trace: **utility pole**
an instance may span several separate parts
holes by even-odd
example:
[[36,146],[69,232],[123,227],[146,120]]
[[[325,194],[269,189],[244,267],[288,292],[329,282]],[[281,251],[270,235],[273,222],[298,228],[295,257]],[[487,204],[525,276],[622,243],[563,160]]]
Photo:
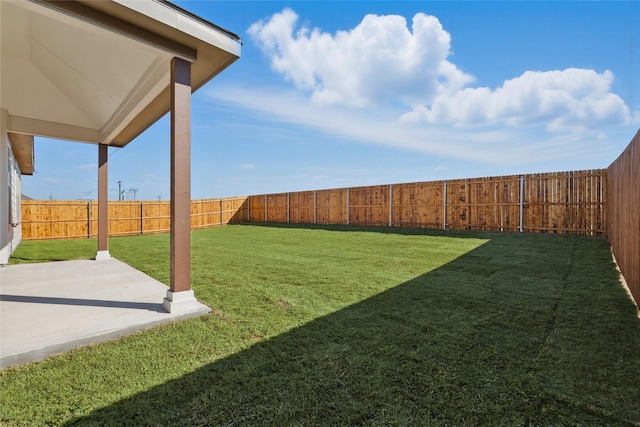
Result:
[[122,182],[120,181],[118,181],[118,201],[121,201],[122,199],[122,195],[123,193],[121,189]]
[[135,202],[136,198],[136,194],[138,190],[139,189],[131,187],[130,189],[129,187],[128,193],[133,195],[133,199]]

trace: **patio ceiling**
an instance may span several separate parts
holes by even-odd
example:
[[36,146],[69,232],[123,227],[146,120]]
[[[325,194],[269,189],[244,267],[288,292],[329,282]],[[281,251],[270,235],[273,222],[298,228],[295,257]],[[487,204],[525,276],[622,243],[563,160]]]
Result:
[[[123,147],[170,110],[170,62],[173,56],[192,62],[192,91],[196,90],[240,57],[241,42],[239,37],[191,14],[166,1],[113,0],[60,2],[45,0],[1,0],[0,5],[1,52],[0,65],[0,106],[8,112],[8,130],[11,135],[32,135]],[[25,138],[9,138],[21,141],[22,147],[17,156],[21,167],[33,159],[33,152],[25,149]]]

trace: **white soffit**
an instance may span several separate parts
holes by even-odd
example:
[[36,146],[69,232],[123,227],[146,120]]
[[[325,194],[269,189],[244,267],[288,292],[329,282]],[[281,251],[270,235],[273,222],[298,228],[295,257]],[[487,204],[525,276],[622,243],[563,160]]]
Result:
[[[80,8],[80,12],[97,13],[99,18],[123,24],[131,32],[136,33],[137,25],[145,24],[148,28],[142,28],[142,37],[152,34],[154,24],[173,38],[161,34],[158,38],[165,46],[154,46],[80,16],[71,7],[71,12],[57,10],[56,3],[42,5],[39,1],[13,0],[0,0],[1,57],[0,62],[0,106],[9,112],[9,131],[13,132],[94,143],[107,143],[123,146],[158,119],[169,108],[167,96],[169,83],[170,61],[174,55],[166,46],[187,46],[182,52],[197,52],[202,64],[193,70],[203,75],[195,77],[195,83],[203,84],[239,57],[240,40],[210,28],[207,35],[206,26],[195,20],[187,24],[176,22],[173,28],[158,19],[181,21],[185,19],[179,12],[155,1],[100,1],[87,3],[97,9],[89,9],[77,2],[60,3]],[[186,27],[192,33],[200,30],[199,39],[175,27]],[[230,52],[208,43],[229,44]],[[122,20],[130,19],[131,24]]]

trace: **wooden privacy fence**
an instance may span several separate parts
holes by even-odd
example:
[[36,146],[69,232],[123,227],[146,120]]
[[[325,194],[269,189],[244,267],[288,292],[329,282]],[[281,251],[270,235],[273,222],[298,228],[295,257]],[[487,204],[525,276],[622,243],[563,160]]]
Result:
[[[22,236],[23,240],[46,239],[67,239],[96,237],[98,230],[98,204],[94,201],[46,201],[22,200]],[[170,228],[170,201],[110,201],[108,205],[108,234],[110,237],[168,232]],[[246,217],[246,197],[195,200],[191,202],[191,229],[207,228],[244,221]]]
[[606,226],[606,169],[482,178],[383,185],[248,196],[247,221],[327,224],[344,224],[370,226],[388,226],[475,230],[604,235]]
[[607,219],[607,236],[620,269],[636,302],[640,304],[640,130],[624,151],[607,169],[608,185],[609,213]]
[[[607,224],[606,211],[606,170],[581,171],[383,185],[226,198],[196,200],[191,203],[191,229],[204,228],[245,221],[412,227],[497,231],[517,231],[603,235]],[[97,236],[97,201],[28,201],[22,201],[22,234],[24,240],[87,238]],[[152,233],[168,232],[170,227],[170,201],[116,202],[112,200],[109,204],[109,236],[121,236]]]

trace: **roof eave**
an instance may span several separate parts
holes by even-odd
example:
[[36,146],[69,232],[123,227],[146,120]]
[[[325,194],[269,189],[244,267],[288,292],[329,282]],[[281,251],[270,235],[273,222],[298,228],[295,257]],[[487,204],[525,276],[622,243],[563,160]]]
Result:
[[[121,147],[125,146],[134,139],[155,123],[162,117],[170,111],[170,92],[168,86],[151,102],[116,136],[111,140],[106,142],[110,145]],[[202,69],[198,69],[196,62],[192,70],[192,93],[208,82],[239,58],[234,55],[229,55],[228,61],[215,71],[208,74],[204,74]]]
[[[239,58],[242,44],[240,37],[165,0],[142,1],[134,0],[112,0],[108,1],[80,0],[73,2],[61,2],[49,0],[31,0],[62,11],[97,25],[166,51],[175,56],[192,62],[192,92],[200,88]],[[122,128],[110,135],[103,135],[102,143],[123,147],[152,125],[170,110],[169,88],[167,87]]]
[[17,162],[22,175],[33,175],[34,171],[34,137],[31,135],[20,134],[9,132],[8,135],[11,146],[11,150]]

